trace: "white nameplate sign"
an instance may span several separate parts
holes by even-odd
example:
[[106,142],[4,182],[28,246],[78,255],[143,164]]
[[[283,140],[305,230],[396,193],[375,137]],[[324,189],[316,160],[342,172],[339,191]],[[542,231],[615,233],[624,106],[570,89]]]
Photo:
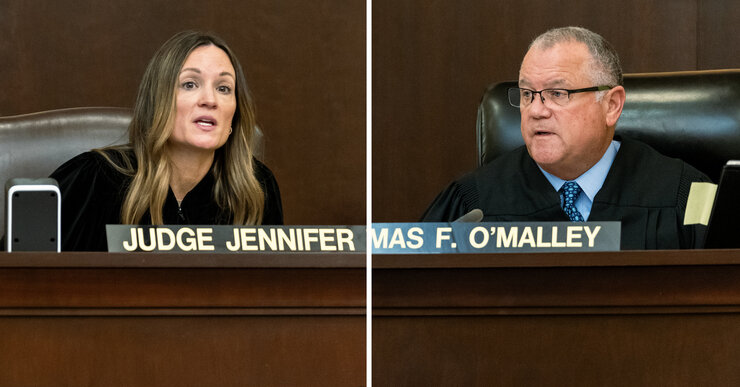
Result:
[[418,254],[441,253],[551,252],[586,251],[615,251],[620,250],[621,222],[499,222],[495,223],[374,223],[370,232],[370,241],[373,254]]

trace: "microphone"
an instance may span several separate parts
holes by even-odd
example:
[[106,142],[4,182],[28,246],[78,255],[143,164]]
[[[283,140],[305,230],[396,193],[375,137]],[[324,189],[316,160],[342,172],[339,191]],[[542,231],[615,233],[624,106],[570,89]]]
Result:
[[476,208],[467,213],[459,218],[453,221],[453,223],[473,223],[480,222],[483,218],[484,214],[481,210]]

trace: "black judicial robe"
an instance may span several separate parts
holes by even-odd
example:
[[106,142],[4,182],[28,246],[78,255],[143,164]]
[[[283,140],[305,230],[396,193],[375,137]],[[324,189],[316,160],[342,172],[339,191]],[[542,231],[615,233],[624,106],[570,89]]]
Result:
[[[621,221],[621,249],[660,249],[699,248],[703,246],[705,226],[695,225],[683,226],[683,218],[691,182],[710,182],[709,178],[685,162],[664,156],[645,144],[629,139],[621,139],[621,146],[603,185],[594,199],[589,221]],[[439,194],[423,216],[422,221],[435,222],[450,222],[476,208],[483,210],[485,222],[536,221],[570,221],[560,206],[560,197],[523,146],[501,156],[454,182]]]
[[[105,224],[121,224],[120,213],[124,198],[131,178],[119,172],[101,155],[95,152],[86,152],[75,157],[61,166],[50,176],[58,182],[62,196],[61,222],[62,226],[62,251],[107,251]],[[180,207],[170,188],[163,209],[163,220],[165,224],[200,224],[204,225],[231,224],[231,215],[223,212],[214,201],[212,191],[215,180],[210,172],[184,197]],[[271,171],[255,158],[254,165],[256,176],[262,187],[265,194],[265,203],[263,223],[267,225],[283,223],[282,207],[278,185]],[[151,224],[148,212],[142,219],[141,224]],[[121,159],[117,152],[110,152],[113,159]],[[136,162],[132,152],[129,157]]]

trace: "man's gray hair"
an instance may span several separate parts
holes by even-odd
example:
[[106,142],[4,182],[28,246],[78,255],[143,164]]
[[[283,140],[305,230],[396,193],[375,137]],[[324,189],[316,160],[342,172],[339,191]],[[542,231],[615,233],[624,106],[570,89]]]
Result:
[[598,85],[596,86],[607,85],[612,86],[623,85],[623,74],[618,54],[611,44],[600,35],[585,28],[570,26],[551,29],[535,38],[530,45],[529,49],[536,47],[540,49],[546,49],[563,42],[574,41],[582,43],[586,45],[592,57],[591,72],[592,81]]

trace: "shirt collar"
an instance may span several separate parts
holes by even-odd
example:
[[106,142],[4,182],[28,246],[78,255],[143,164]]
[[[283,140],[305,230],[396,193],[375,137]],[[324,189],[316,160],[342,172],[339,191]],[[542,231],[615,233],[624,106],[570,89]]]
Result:
[[[579,177],[574,180],[578,184],[592,203],[594,198],[602,186],[620,147],[621,143],[617,140],[613,140],[600,160],[593,166]],[[555,176],[547,172],[537,165],[557,192],[566,181]]]

